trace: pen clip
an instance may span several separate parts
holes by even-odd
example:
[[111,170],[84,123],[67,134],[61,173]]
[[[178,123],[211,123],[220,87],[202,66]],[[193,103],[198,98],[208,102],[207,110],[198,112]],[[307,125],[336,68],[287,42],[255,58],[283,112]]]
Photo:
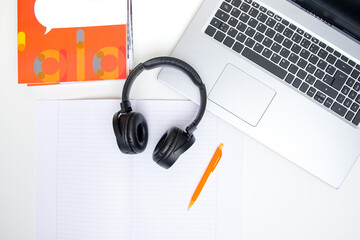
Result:
[[221,143],[217,150],[218,154],[217,159],[213,167],[212,172],[214,171],[220,160],[222,156],[222,152],[223,144]]

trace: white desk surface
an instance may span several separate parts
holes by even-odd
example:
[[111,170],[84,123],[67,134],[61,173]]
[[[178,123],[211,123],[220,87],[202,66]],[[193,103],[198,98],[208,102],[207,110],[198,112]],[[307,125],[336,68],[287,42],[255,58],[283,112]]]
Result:
[[[302,239],[351,240],[360,239],[360,162],[356,163],[341,188],[337,191],[307,173],[250,137],[245,136],[244,143],[243,202],[243,240],[260,239],[289,240]],[[34,121],[35,99],[85,99],[120,98],[123,84],[123,80],[71,84],[58,86],[30,87],[17,84],[17,0],[0,0],[0,67],[1,71],[0,106],[0,239],[9,240],[35,240],[35,199],[34,170]],[[170,1],[166,0],[133,0],[135,64],[156,56],[169,55],[201,3],[201,0]],[[140,76],[131,91],[131,97],[137,99],[184,99],[181,95],[169,89],[156,80],[157,69]]]

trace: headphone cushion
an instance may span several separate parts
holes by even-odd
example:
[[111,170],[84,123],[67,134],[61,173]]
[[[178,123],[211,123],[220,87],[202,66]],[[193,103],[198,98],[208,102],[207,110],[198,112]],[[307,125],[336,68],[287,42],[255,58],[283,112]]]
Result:
[[176,127],[173,127],[167,131],[161,138],[157,144],[154,150],[153,155],[153,160],[158,164],[166,169],[171,167],[175,163],[179,156],[192,146],[195,141],[195,137],[193,135],[189,136],[186,132]]
[[121,135],[121,139],[122,145],[121,143],[120,149],[123,153],[132,154],[140,153],[144,151],[147,145],[148,139],[148,126],[145,117],[141,113],[133,112],[129,112],[131,113],[121,115],[119,120]]

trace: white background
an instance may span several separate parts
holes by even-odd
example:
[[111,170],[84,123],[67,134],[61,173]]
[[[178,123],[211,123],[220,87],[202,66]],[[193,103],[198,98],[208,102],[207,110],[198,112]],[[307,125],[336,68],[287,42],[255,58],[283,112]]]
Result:
[[[264,239],[288,240],[301,239],[351,240],[360,239],[360,165],[358,161],[339,190],[335,190],[249,137],[244,137],[243,214],[243,240]],[[1,74],[0,89],[0,240],[35,239],[35,194],[33,153],[34,149],[34,123],[35,99],[85,99],[120,98],[123,84],[123,80],[71,84],[58,86],[28,87],[17,84],[17,0],[0,0],[0,70]],[[133,0],[133,5],[135,64],[160,55],[169,55],[201,3],[201,0]],[[182,99],[183,97],[156,81],[157,70],[142,74],[132,88],[131,97],[137,99]]]

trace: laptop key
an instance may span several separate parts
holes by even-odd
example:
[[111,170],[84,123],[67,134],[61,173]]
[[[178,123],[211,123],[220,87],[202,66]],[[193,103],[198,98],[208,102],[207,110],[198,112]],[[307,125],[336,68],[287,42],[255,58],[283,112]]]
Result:
[[314,44],[311,44],[310,49],[309,47],[309,51],[315,54],[317,53],[320,48],[318,48],[320,47]]
[[333,75],[335,73],[336,69],[336,68],[330,65],[329,65],[326,70],[326,71],[329,75]]
[[295,77],[293,76],[295,75],[293,75],[289,73],[286,77],[285,80],[285,82],[289,83],[290,85]]
[[277,33],[274,38],[274,40],[280,44],[281,44],[284,39],[284,36],[278,33]]
[[300,43],[302,39],[302,37],[297,33],[295,33],[292,38],[293,41],[297,43]]
[[294,74],[296,74],[296,72],[297,72],[299,68],[293,64],[291,64],[288,70],[290,70],[288,71]]
[[238,42],[236,42],[233,47],[232,49],[238,53],[239,53],[243,50],[244,46],[244,45]]
[[337,71],[334,76],[334,80],[331,86],[340,91],[340,90],[343,86],[347,79],[346,73],[345,75],[343,72],[339,71]]
[[315,95],[316,91],[316,89],[312,87],[310,87],[306,94],[311,97],[313,97]]
[[295,30],[296,30],[297,27],[293,24],[290,24],[289,27],[290,29]]
[[326,95],[320,92],[317,92],[315,96],[314,95],[314,99],[320,103],[323,103],[326,97]]
[[337,91],[332,88],[321,81],[317,80],[314,85],[314,87],[321,91],[322,92],[333,98],[336,98],[337,94]]
[[348,74],[350,74],[352,70],[352,67],[346,63],[339,59],[336,63],[335,66],[343,71]]
[[[355,90],[359,92],[360,90],[360,83],[358,82],[356,83],[355,84],[353,88]],[[360,99],[360,97],[357,98]],[[359,96],[360,96],[360,95],[359,94]]]
[[284,19],[283,18],[281,22],[286,26],[290,25],[288,24],[290,23],[286,20]]
[[326,50],[320,49],[319,53],[318,51],[318,56],[323,59],[325,59],[327,57],[328,53],[329,52],[324,51]]
[[[332,110],[336,113],[343,117],[347,111],[347,109],[343,106],[336,102],[335,102],[331,108],[331,110]],[[356,125],[358,124],[353,123]]]
[[291,53],[288,59],[292,62],[295,63],[297,62],[299,58],[296,54],[292,53]]
[[275,35],[275,31],[272,29],[270,28],[269,27],[265,33],[265,35],[269,37],[270,38],[271,38]]
[[229,37],[226,37],[223,43],[225,45],[230,48],[231,48],[235,41],[235,40]]
[[275,26],[276,22],[274,19],[270,18],[266,21],[266,25],[267,25],[272,28],[273,27]]
[[247,27],[245,23],[241,22],[238,22],[240,23],[236,26],[236,29],[242,32],[244,32],[246,28]]
[[253,49],[257,52],[260,53],[261,53],[264,48],[261,44],[257,43],[256,43]]
[[260,23],[259,23],[256,29],[260,32],[263,33],[264,33],[267,28],[264,24]]
[[219,28],[222,23],[223,22],[216,18],[213,18],[210,23],[211,25],[217,28]]
[[220,30],[226,33],[229,28],[229,25],[225,23],[222,23],[219,28],[219,30]]
[[221,9],[228,13],[230,12],[232,7],[231,6],[231,5],[225,2],[223,2],[220,7]]
[[271,62],[272,61],[275,63],[279,63],[279,62],[281,58],[278,54],[274,53],[271,58]]
[[346,80],[346,85],[349,85],[347,86],[352,87],[354,85],[355,81],[354,79],[350,78],[348,78],[347,82]]
[[239,9],[235,8],[233,8],[230,14],[233,16],[237,18],[237,16],[238,18],[241,12]]
[[232,17],[231,16],[228,22],[230,26],[231,25],[233,27],[235,27],[238,23],[239,22],[236,18]]
[[350,109],[355,112],[357,112],[359,109],[359,105],[357,103],[353,103]]
[[258,20],[264,23],[265,23],[265,22],[267,19],[268,18],[266,14],[262,13],[260,13],[257,18]]
[[326,60],[328,62],[331,64],[334,64],[336,60],[336,57],[334,55],[330,54],[329,55]]
[[236,36],[236,40],[237,40],[242,43],[245,41],[246,37],[246,35],[245,34],[239,33],[237,37]]
[[315,72],[316,68],[315,66],[310,63],[309,63],[306,68],[306,71],[312,74]]
[[346,97],[343,95],[341,94],[340,93],[336,99],[337,102],[342,103],[343,103]]
[[214,39],[215,39],[220,42],[222,42],[225,37],[225,34],[219,31],[218,30],[214,37]]
[[279,65],[285,69],[287,69],[287,68],[290,64],[290,62],[285,59],[281,59],[281,60]]
[[261,11],[265,13],[267,10],[265,7],[261,6],[260,5],[260,9],[259,7],[260,11]]
[[301,51],[301,47],[299,45],[295,44],[294,44],[291,49],[291,50],[297,54]]
[[316,81],[314,80],[316,80],[314,76],[310,75],[307,75],[306,79],[304,80],[311,85]]
[[241,13],[240,17],[238,18],[245,23],[249,20],[250,16],[245,13]]
[[287,58],[289,56],[290,52],[288,49],[284,48],[282,48],[281,52],[280,50],[280,55],[285,58]]
[[259,42],[262,42],[263,38],[264,40],[264,35],[258,32],[257,32],[254,37],[255,40]]
[[215,33],[216,31],[216,29],[214,27],[210,26],[209,25],[205,31],[206,34],[212,37]]
[[327,74],[325,74],[325,76],[323,80],[324,82],[331,86],[334,80],[334,78]]
[[255,42],[253,39],[249,38],[247,38],[245,42],[245,45],[249,47],[250,48],[252,48],[254,46]]
[[271,56],[273,52],[270,50],[266,48],[265,48],[263,52],[262,51],[262,55],[266,57],[266,58],[270,58],[270,56]]
[[271,49],[277,53],[279,53],[280,49],[281,49],[281,45],[277,44],[279,43],[274,42],[271,48]]
[[263,42],[263,43],[266,47],[270,47],[272,45],[273,41],[267,37],[266,36]]
[[307,74],[304,70],[300,69],[297,74],[297,78],[298,77],[303,80],[304,80]]
[[233,6],[238,7],[240,6],[241,2],[241,0],[232,0],[231,3]]
[[283,46],[289,49],[290,49],[291,45],[292,47],[293,42],[289,39],[285,38],[285,39],[282,44]]
[[230,15],[221,10],[218,10],[215,15],[217,17],[221,20],[225,22],[230,18]]
[[249,12],[248,12],[250,16],[254,17],[255,18],[258,14],[259,12],[260,11],[254,8],[251,8]]
[[238,33],[238,31],[236,29],[232,28],[230,28],[228,32],[228,35],[234,38],[235,38]]
[[284,35],[285,36],[289,38],[291,38],[294,32],[292,32],[294,31],[288,28],[286,28],[283,33]]
[[306,92],[309,87],[310,86],[306,83],[304,81],[299,89],[301,92],[306,93]]
[[241,10],[245,12],[246,12],[250,9],[250,5],[248,5],[248,4],[244,2],[243,4],[242,2],[242,5],[240,7]]
[[248,27],[245,32],[245,34],[249,36],[249,37],[253,37],[256,31],[254,31],[256,30],[250,27]]
[[250,26],[254,28],[257,26],[258,22],[256,19],[252,18],[251,18],[248,23],[249,25]]
[[348,119],[346,120],[351,121],[355,114],[352,112],[350,111],[346,114],[345,119]]
[[324,106],[328,108],[330,108],[334,101],[332,101],[334,100],[328,97],[324,103]]
[[270,72],[281,79],[284,79],[287,73],[286,71],[270,61],[249,48],[245,47],[244,51],[242,53],[243,56]]
[[299,78],[295,78],[294,82],[292,84],[293,87],[298,88],[300,87],[298,86],[300,86],[302,82]]

